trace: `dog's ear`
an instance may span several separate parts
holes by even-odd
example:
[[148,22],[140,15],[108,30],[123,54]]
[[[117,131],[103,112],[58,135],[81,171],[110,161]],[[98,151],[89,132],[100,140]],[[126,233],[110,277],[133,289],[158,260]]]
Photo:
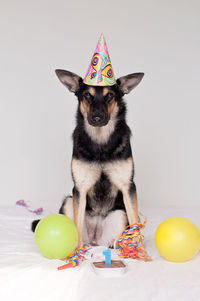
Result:
[[117,78],[117,83],[120,89],[123,93],[123,94],[127,94],[139,84],[142,79],[144,75],[144,73],[133,73],[119,78],[118,80]]
[[58,69],[54,71],[56,72],[56,74],[61,82],[63,84],[68,88],[70,92],[76,93],[78,91],[80,84],[82,80],[82,78],[76,74],[69,71]]

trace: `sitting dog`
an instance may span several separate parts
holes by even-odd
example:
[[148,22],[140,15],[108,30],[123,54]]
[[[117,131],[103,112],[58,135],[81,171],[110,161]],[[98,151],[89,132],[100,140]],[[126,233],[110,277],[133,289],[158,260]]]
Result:
[[[79,237],[79,245],[86,243],[94,245],[103,245],[108,246],[113,245],[114,241],[119,237],[127,225],[138,221],[138,211],[136,187],[133,180],[134,174],[134,167],[130,141],[131,130],[126,123],[126,106],[122,96],[128,93],[139,84],[145,73],[135,73],[119,78],[116,84],[112,86],[99,87],[91,86],[84,84],[82,78],[74,73],[63,70],[55,70],[59,79],[69,90],[75,94],[78,100],[78,105],[76,118],[77,124],[73,134],[73,151],[71,167],[74,184],[73,192],[73,196],[65,198],[59,212],[73,219],[77,225]],[[33,232],[38,221],[34,221],[32,225]]]
[[143,73],[136,73],[125,76],[118,79],[116,84],[112,86],[98,87],[86,85],[80,76],[65,70],[55,70],[59,79],[69,90],[75,94],[78,100],[78,106],[76,118],[77,124],[73,134],[73,151],[71,168],[74,184],[73,193],[73,197],[67,197],[64,201],[62,206],[60,212],[74,219],[78,229],[79,237],[79,245],[85,243],[110,246],[118,238],[128,223],[131,224],[138,221],[138,213],[136,187],[133,181],[134,173],[134,168],[130,142],[131,131],[126,122],[126,107],[122,97],[136,87],[142,79],[144,75]]
[[[76,117],[76,127],[73,133],[73,152],[71,166],[72,175],[74,183],[73,195],[65,198],[59,212],[73,219],[77,227],[79,239],[78,246],[85,244],[112,246],[120,236],[127,225],[138,222],[138,209],[136,187],[133,180],[134,176],[134,166],[130,142],[131,131],[126,122],[126,106],[122,96],[127,94],[139,84],[145,73],[133,73],[115,80],[105,40],[102,34],[85,78],[83,79],[75,73],[63,70],[56,70],[56,74],[61,82],[70,92],[74,93],[78,100],[78,105]],[[34,230],[38,221],[32,223],[32,230]]]

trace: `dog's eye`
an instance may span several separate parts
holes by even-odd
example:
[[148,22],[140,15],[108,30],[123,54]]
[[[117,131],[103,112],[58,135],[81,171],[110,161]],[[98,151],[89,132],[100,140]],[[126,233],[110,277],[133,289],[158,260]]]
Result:
[[84,97],[88,102],[92,101],[93,97],[89,92],[85,92],[83,96],[84,96]]
[[108,104],[113,98],[114,96],[114,94],[110,92],[106,94],[105,99]]

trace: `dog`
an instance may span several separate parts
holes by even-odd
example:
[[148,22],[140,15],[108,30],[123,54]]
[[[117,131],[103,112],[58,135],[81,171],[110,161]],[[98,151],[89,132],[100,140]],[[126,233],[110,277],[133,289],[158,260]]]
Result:
[[[77,245],[82,246],[83,244],[113,246],[127,225],[138,222],[138,207],[136,187],[134,180],[134,165],[130,141],[131,131],[126,122],[126,105],[123,99],[124,95],[130,93],[142,80],[144,73],[134,73],[118,78],[115,85],[109,86],[90,86],[83,83],[83,79],[76,74],[69,71],[59,69],[55,71],[57,76],[61,82],[70,92],[74,93],[78,100],[78,105],[76,117],[76,125],[73,135],[73,151],[71,165],[71,169],[74,186],[72,196],[65,197],[59,212],[73,219],[77,227],[79,240]],[[38,221],[34,221],[32,225],[33,232]]]

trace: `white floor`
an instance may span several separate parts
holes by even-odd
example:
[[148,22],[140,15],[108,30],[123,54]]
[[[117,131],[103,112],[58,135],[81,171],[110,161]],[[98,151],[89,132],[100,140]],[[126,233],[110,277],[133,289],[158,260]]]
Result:
[[[161,222],[168,217],[177,216],[182,216],[191,219],[200,229],[200,221],[199,216],[200,208],[192,208],[188,209],[184,208],[142,208],[142,212],[148,217],[146,228],[143,232],[145,236],[145,246],[154,261],[145,263],[132,260],[126,260],[128,267],[127,272],[122,276],[109,278],[97,276],[92,269],[90,261],[85,261],[80,267],[68,270],[57,271],[56,267],[63,263],[58,260],[49,260],[43,257],[39,254],[34,241],[34,236],[30,229],[31,221],[38,217],[27,211],[24,207],[19,207],[14,204],[11,206],[0,206],[0,300],[5,301],[9,300],[32,301],[59,301],[63,300],[74,301],[103,301],[110,300],[121,301],[126,300],[151,301],[169,301],[200,300],[200,253],[192,261],[185,263],[174,263],[168,262],[161,257],[155,248],[154,237],[156,229]],[[102,253],[102,248],[97,247],[92,250],[94,257]],[[55,208],[49,208],[44,211],[43,216],[52,213],[56,213]],[[114,250],[113,257],[117,256]]]

